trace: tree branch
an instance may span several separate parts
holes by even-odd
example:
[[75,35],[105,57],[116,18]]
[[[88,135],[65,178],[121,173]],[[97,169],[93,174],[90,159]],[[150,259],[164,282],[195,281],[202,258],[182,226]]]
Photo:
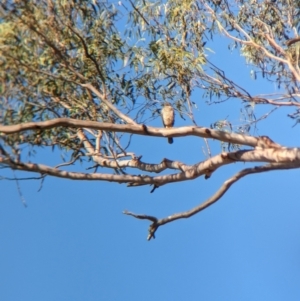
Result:
[[[225,153],[220,154],[206,160],[193,165],[187,165],[177,161],[173,161],[165,159],[159,164],[150,164],[140,162],[139,158],[135,158],[131,160],[126,160],[122,161],[114,160],[99,161],[103,167],[108,167],[116,169],[120,169],[124,167],[130,167],[139,169],[145,171],[159,173],[167,168],[181,171],[174,174],[170,174],[152,177],[147,175],[132,175],[124,174],[120,175],[100,173],[93,173],[70,172],[40,164],[19,162],[19,159],[13,159],[7,154],[3,153],[3,157],[0,157],[0,163],[4,166],[8,166],[12,169],[39,173],[42,175],[47,175],[74,180],[97,180],[122,183],[126,183],[130,186],[151,185],[158,187],[166,184],[190,180],[197,178],[204,175],[207,180],[214,171],[223,166],[239,162],[268,162],[284,164],[292,164],[296,166],[300,165],[300,150],[297,148],[271,148],[259,148],[252,150],[248,150]],[[97,162],[97,156],[95,156],[95,162]]]
[[112,104],[107,100],[106,96],[99,92],[95,87],[90,84],[81,84],[81,86],[86,88],[92,92],[98,97],[118,116],[129,124],[137,125],[136,124],[136,122],[126,115],[121,112]]
[[104,123],[93,121],[80,120],[69,118],[58,118],[39,122],[31,122],[13,125],[5,125],[7,126],[0,125],[0,135],[18,133],[29,130],[40,130],[58,127],[88,128],[98,130],[129,133],[139,135],[158,137],[177,137],[194,136],[206,138],[216,139],[220,141],[227,142],[255,147],[257,146],[259,138],[245,135],[213,130],[208,128],[192,126],[186,126],[177,128],[175,127],[170,129],[158,128],[147,126],[145,132],[145,125],[131,124],[122,124]]
[[[270,44],[274,49],[278,51],[280,48],[280,53],[286,58],[284,59],[274,55],[265,48],[264,46],[260,45],[253,40],[247,33],[235,20],[231,20],[235,29],[246,37],[249,40],[245,40],[235,37],[228,32],[221,23],[218,19],[215,12],[214,12],[212,8],[210,8],[208,4],[202,1],[204,5],[211,15],[213,19],[214,19],[218,26],[220,31],[221,32],[226,36],[232,40],[241,43],[241,44],[251,46],[256,48],[263,52],[269,58],[285,64],[288,65],[289,68],[291,72],[299,82],[300,80],[300,75],[290,61],[287,55],[281,47],[274,41]],[[265,34],[267,40],[269,37],[269,41],[270,43],[270,38],[268,34]]]
[[190,210],[184,212],[176,213],[167,217],[160,219],[152,216],[137,214],[131,212],[125,211],[123,213],[134,217],[140,219],[147,219],[153,222],[152,223],[149,228],[149,233],[146,240],[151,240],[151,238],[155,238],[155,233],[159,227],[166,224],[182,218],[188,218],[196,214],[210,206],[219,200],[227,191],[232,185],[242,178],[248,175],[258,173],[274,170],[294,169],[300,167],[300,162],[295,167],[295,164],[280,164],[274,163],[267,165],[244,169],[237,173],[226,181],[223,184],[215,194],[199,205]]

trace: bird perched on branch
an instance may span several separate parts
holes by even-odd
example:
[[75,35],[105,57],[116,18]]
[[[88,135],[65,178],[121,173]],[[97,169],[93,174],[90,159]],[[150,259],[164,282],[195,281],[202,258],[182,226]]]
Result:
[[[162,120],[165,128],[172,128],[174,124],[175,118],[174,110],[171,105],[171,104],[167,102],[163,104],[163,108],[161,111]],[[168,139],[168,143],[172,144],[173,142],[173,138],[169,137]]]

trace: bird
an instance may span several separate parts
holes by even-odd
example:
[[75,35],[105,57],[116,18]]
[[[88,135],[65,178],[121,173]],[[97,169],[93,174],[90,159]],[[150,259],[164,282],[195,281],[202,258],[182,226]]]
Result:
[[[161,110],[161,114],[164,127],[167,128],[172,128],[174,124],[175,118],[174,110],[170,103],[167,102],[163,104],[163,109]],[[168,137],[168,143],[171,144],[173,143],[173,139],[172,137]]]

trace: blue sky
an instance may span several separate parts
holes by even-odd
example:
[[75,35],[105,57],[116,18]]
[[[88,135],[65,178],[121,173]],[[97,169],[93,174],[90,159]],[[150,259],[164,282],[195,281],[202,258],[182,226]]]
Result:
[[[146,241],[149,223],[121,214],[124,209],[138,213],[146,213],[160,217],[191,208],[204,201],[216,191],[225,180],[248,164],[237,164],[217,170],[208,181],[201,178],[192,181],[162,186],[150,195],[150,187],[128,188],[124,185],[102,182],[84,182],[47,178],[39,193],[40,181],[20,181],[20,186],[28,207],[23,207],[15,181],[0,181],[1,192],[0,213],[0,284],[0,301],[97,300],[117,301],[158,300],[273,300],[300,300],[299,280],[300,272],[300,206],[298,188],[299,170],[280,171],[248,176],[234,185],[220,201],[192,218],[171,223],[159,229],[154,240]],[[191,164],[204,160],[202,149],[205,144],[201,138],[176,138],[173,145],[169,145],[165,139],[142,137],[136,137],[131,148],[146,161],[156,163],[165,158],[184,161]],[[230,76],[253,91],[263,92],[276,91],[275,87],[260,80],[250,80],[250,67],[245,67],[243,58],[237,53],[224,52],[225,41],[218,41],[214,61],[221,64]],[[289,146],[299,146],[299,127],[292,128],[293,123],[285,117],[292,109],[279,109],[259,125],[258,135],[267,135],[276,142]],[[195,113],[197,124],[208,127],[214,122],[227,117],[237,125],[239,121],[238,101],[234,100],[217,106],[208,106],[197,91],[193,97],[199,108]],[[58,163],[59,155],[46,151],[36,157],[36,162],[46,160],[54,165]],[[220,151],[219,142],[210,142],[214,155]],[[257,117],[272,108],[256,107]],[[176,126],[189,124],[189,121],[178,120],[177,114]],[[1,175],[14,176],[11,171],[1,171]],[[161,120],[156,120],[152,125],[159,125]]]

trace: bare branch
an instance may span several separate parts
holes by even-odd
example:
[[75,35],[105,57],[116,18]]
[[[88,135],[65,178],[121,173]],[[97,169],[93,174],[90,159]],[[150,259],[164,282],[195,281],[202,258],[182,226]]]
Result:
[[68,118],[59,118],[40,122],[32,122],[6,126],[0,125],[0,135],[18,133],[28,130],[39,130],[52,128],[61,126],[65,127],[82,128],[86,128],[116,132],[121,132],[134,134],[147,136],[162,137],[173,137],[196,136],[198,137],[215,139],[226,142],[256,147],[259,139],[255,137],[240,134],[218,131],[202,127],[188,126],[176,128],[176,127],[167,129],[163,128],[158,128],[147,126],[147,131],[145,131],[145,125],[127,124],[122,124],[104,123],[93,121],[80,120]]
[[[148,164],[140,162],[138,158],[130,160],[118,161],[99,161],[103,167],[108,167],[118,169],[126,166],[157,173],[162,171],[167,168],[174,169],[179,169],[179,173],[157,176],[153,177],[146,175],[132,175],[124,174],[120,175],[92,173],[71,172],[59,170],[42,164],[26,163],[8,157],[0,158],[0,165],[8,166],[12,169],[38,173],[42,175],[47,175],[74,180],[97,180],[122,183],[126,183],[130,186],[153,185],[157,188],[166,184],[184,181],[191,180],[204,175],[207,180],[215,170],[223,166],[237,162],[268,162],[284,164],[292,164],[297,167],[300,163],[300,150],[297,148],[278,148],[274,147],[266,148],[258,148],[257,149],[240,151],[220,154],[194,165],[187,165],[177,161],[172,161],[165,159],[159,164]],[[265,137],[261,137],[262,145],[273,144]],[[93,159],[97,162],[97,156]]]
[[124,210],[123,213],[124,214],[128,215],[133,216],[136,218],[141,219],[146,219],[151,221],[155,223],[156,221],[157,223],[157,218],[152,216],[146,215],[135,214],[126,210]]
[[263,166],[259,166],[251,168],[244,169],[237,173],[226,181],[224,183],[215,194],[205,201],[199,205],[190,210],[183,212],[177,213],[161,219],[157,219],[156,217],[145,215],[136,214],[126,211],[122,213],[130,215],[136,218],[143,219],[147,219],[153,222],[152,223],[149,228],[149,233],[147,239],[155,238],[155,233],[157,229],[161,226],[179,219],[188,218],[196,214],[210,206],[219,200],[227,191],[232,185],[242,178],[248,175],[258,173],[274,170],[294,169],[300,167],[300,163],[296,164],[278,164],[274,163]]
[[77,155],[77,156],[73,158],[73,159],[68,162],[62,163],[55,166],[55,168],[58,168],[63,166],[67,166],[71,165],[76,162],[76,160],[82,155]]
[[27,204],[25,199],[22,193],[21,188],[19,184],[19,182],[17,178],[15,176],[15,172],[14,174],[15,180],[17,188],[18,193],[21,199],[22,203],[24,206],[25,207],[27,207]]

